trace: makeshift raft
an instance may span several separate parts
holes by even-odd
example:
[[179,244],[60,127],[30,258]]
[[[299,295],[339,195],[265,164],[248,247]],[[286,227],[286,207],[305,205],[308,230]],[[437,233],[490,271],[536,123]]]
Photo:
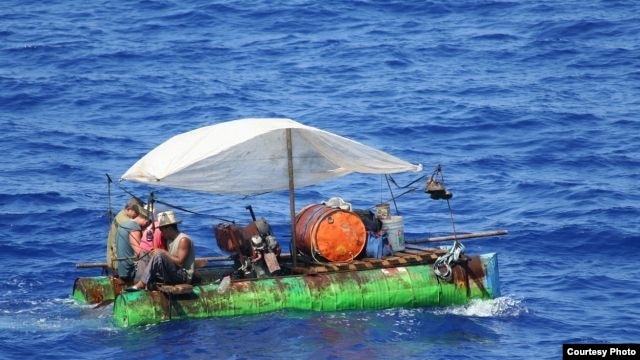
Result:
[[[434,274],[433,265],[437,258],[447,252],[439,249],[401,251],[381,259],[362,259],[347,263],[337,263],[291,269],[299,274],[256,279],[237,279],[224,286],[220,282],[194,285],[164,286],[155,291],[122,292],[124,284],[117,279],[105,276],[77,279],[74,288],[74,298],[81,303],[97,303],[115,298],[113,310],[114,325],[124,327],[152,324],[170,320],[203,318],[255,314],[284,310],[327,311],[336,311],[406,307],[425,307],[459,305],[468,303],[471,299],[490,299],[500,296],[497,255],[492,253],[479,256],[461,257],[457,265],[453,266],[451,280],[445,281]],[[201,273],[209,280],[224,273],[221,268],[202,268]]]
[[[159,186],[223,195],[249,195],[282,190],[289,190],[289,209],[291,220],[290,255],[280,254],[280,245],[265,220],[257,220],[249,206],[253,221],[247,228],[238,228],[236,224],[218,224],[214,229],[219,249],[232,255],[229,262],[222,261],[197,269],[197,281],[192,284],[165,285],[156,283],[153,290],[122,292],[128,284],[112,276],[78,278],[74,284],[73,296],[78,303],[105,305],[113,302],[113,322],[122,327],[152,324],[169,320],[256,314],[280,310],[331,311],[460,305],[475,299],[489,299],[501,296],[496,253],[470,256],[465,255],[454,226],[453,244],[449,249],[405,247],[400,215],[387,220],[386,232],[392,252],[363,253],[380,231],[370,229],[365,220],[339,197],[336,206],[325,207],[330,201],[305,207],[296,216],[295,189],[353,173],[388,175],[403,172],[421,172],[422,167],[352,140],[287,119],[242,119],[208,126],[174,136],[149,152],[124,173],[121,179]],[[424,188],[433,200],[449,200],[453,196],[444,186],[439,164]],[[390,214],[388,205],[379,220]]]

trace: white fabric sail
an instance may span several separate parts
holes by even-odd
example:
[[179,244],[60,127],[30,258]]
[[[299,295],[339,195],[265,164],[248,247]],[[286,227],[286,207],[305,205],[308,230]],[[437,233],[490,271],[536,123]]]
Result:
[[174,136],[150,151],[123,174],[121,179],[169,187],[220,194],[240,194],[245,195],[289,189],[289,174],[286,129],[291,129],[293,176],[296,189],[355,172],[375,174],[385,174],[422,170],[422,166],[412,164],[389,154],[338,135],[299,123],[290,119],[274,118],[251,118],[220,123],[200,128]]

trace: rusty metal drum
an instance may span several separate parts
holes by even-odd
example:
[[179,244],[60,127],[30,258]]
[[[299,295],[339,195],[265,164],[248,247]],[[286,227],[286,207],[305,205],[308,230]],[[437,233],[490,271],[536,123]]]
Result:
[[296,240],[296,246],[298,250],[318,261],[341,262],[348,262],[357,257],[364,249],[367,235],[365,227],[359,215],[353,212],[318,204],[313,204],[304,208],[297,214],[295,230]]

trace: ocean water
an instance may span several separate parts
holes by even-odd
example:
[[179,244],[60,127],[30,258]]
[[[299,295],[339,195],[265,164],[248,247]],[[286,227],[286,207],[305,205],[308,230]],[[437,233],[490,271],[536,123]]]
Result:
[[[640,186],[640,5],[633,1],[247,1],[5,1],[0,6],[0,226],[3,230],[0,273],[0,359],[104,359],[108,358],[245,359],[444,359],[559,359],[563,343],[640,343]],[[425,176],[441,163],[447,185],[454,194],[451,205],[457,231],[509,230],[507,236],[464,241],[468,253],[498,252],[502,293],[498,299],[443,309],[398,309],[326,313],[281,312],[252,316],[175,322],[130,329],[114,328],[110,309],[76,305],[70,296],[75,277],[99,275],[98,269],[75,269],[75,263],[104,261],[109,208],[117,212],[128,197],[126,190],[145,198],[153,190],[159,198],[197,213],[178,212],[195,241],[198,256],[220,256],[211,232],[218,216],[248,222],[246,204],[273,223],[282,242],[288,229],[288,196],[284,192],[244,198],[210,195],[117,182],[120,175],[149,150],[175,134],[206,125],[246,117],[286,117],[346,136],[425,167]],[[296,204],[301,206],[339,195],[359,207],[374,205],[387,197],[387,184],[378,176],[354,175],[298,190]],[[429,200],[420,188],[396,199],[409,240],[452,231],[447,204]],[[394,175],[398,185],[410,184],[418,174]],[[107,174],[117,181],[107,187]]]

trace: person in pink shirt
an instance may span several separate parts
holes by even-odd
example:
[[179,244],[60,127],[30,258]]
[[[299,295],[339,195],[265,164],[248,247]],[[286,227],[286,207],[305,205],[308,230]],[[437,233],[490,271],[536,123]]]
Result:
[[[140,249],[138,258],[141,262],[145,264],[150,259],[146,259],[147,256],[150,256],[152,249],[162,249],[166,250],[166,245],[161,232],[158,221],[157,220],[151,223],[143,230],[140,242]],[[140,273],[139,271],[136,271],[135,281],[139,281]]]
[[165,249],[166,251],[166,245],[163,240],[161,232],[158,225],[158,221],[153,222],[155,223],[149,225],[143,232],[140,244],[140,253],[141,255],[148,252],[152,249],[156,248]]

